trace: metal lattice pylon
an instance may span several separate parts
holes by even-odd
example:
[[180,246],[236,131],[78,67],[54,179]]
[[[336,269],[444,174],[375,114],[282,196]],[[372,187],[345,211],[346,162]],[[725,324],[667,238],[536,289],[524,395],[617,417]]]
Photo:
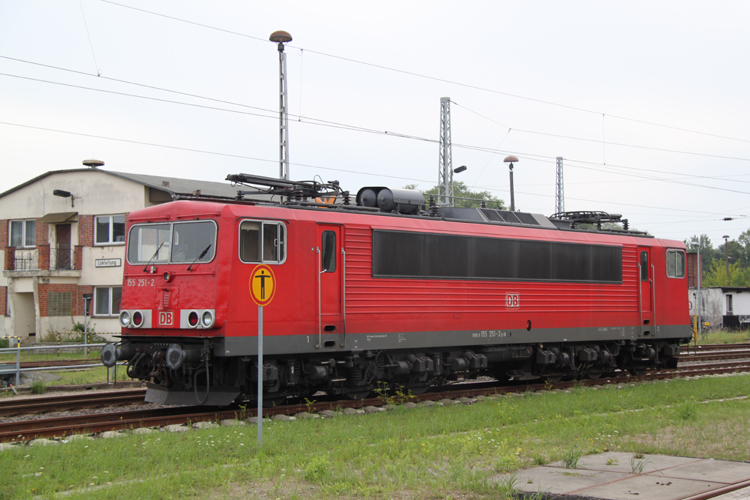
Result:
[[445,206],[453,206],[453,180],[452,157],[451,124],[450,126],[450,97],[441,97],[441,104],[440,149],[438,183],[438,197],[437,204]]
[[556,157],[556,183],[555,206],[555,213],[561,213],[565,212],[564,193],[563,168],[563,157]]

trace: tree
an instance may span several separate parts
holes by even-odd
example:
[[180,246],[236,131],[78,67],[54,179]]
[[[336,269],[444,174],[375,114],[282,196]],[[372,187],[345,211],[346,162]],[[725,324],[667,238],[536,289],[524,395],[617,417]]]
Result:
[[729,275],[727,277],[727,268],[724,259],[713,259],[709,269],[704,271],[703,286],[708,287],[716,286],[723,287],[746,287],[750,286],[750,268],[742,268],[740,262],[734,262],[728,266]]
[[[476,208],[481,206],[482,199],[486,202],[488,208],[496,208],[505,209],[504,201],[494,196],[488,191],[471,191],[465,183],[460,181],[456,181],[453,186],[454,196],[454,206],[466,208]],[[438,185],[424,192],[427,202],[430,194],[433,194],[437,203]],[[415,189],[414,184],[412,188],[408,186],[406,188]]]
[[[749,229],[739,235],[735,242],[738,253],[739,253],[738,260],[741,263],[742,267],[750,267],[750,229]],[[732,253],[732,245],[730,245],[730,256]]]
[[711,266],[713,260],[720,257],[721,255],[718,250],[714,249],[710,238],[705,234],[701,234],[700,236],[694,235],[684,241],[687,251],[691,253],[697,252],[700,247],[701,261],[701,268],[705,277],[707,271]]

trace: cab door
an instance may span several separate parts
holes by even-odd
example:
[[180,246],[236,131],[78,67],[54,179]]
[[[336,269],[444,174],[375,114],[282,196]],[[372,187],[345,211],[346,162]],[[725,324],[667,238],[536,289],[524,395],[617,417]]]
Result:
[[[342,250],[342,226],[322,224],[318,224],[316,246],[318,261],[319,315],[319,322],[320,334],[324,335],[337,334],[344,334],[344,300],[343,281],[345,269],[344,254]],[[329,337],[327,342],[323,342],[324,347],[334,347],[336,342]],[[343,336],[340,341],[343,345]]]
[[650,325],[652,325],[654,320],[654,269],[651,259],[651,247],[638,247],[639,264],[640,310],[642,326],[650,330]]

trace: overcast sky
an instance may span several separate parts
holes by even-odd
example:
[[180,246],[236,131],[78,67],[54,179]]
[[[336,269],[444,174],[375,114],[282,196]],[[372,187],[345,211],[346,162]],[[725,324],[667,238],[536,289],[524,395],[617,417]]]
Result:
[[286,30],[294,37],[288,47],[291,179],[336,179],[351,192],[368,185],[433,187],[438,182],[440,97],[451,97],[453,165],[469,167],[455,178],[509,202],[508,168],[502,161],[509,153],[521,158],[515,169],[516,204],[521,210],[551,215],[555,207],[555,156],[564,157],[565,210],[596,210],[622,214],[636,227],[662,238],[681,240],[705,232],[716,246],[750,228],[750,97],[750,29],[750,3],[695,1],[367,1],[309,2],[90,0],[0,0],[0,192],[47,171],[81,167],[81,161],[91,157],[105,161],[108,170],[220,181],[233,172],[278,177],[278,51],[268,38],[275,30]]

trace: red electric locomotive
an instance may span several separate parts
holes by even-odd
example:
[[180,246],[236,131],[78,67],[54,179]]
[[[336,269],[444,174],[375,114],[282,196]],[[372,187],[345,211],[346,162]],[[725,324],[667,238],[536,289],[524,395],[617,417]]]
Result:
[[[684,244],[629,231],[625,219],[601,213],[564,213],[552,217],[486,208],[425,207],[424,195],[416,191],[371,187],[360,190],[353,204],[336,183],[294,182],[240,174],[227,177],[232,182],[263,187],[238,193],[238,200],[183,199],[130,213],[121,308],[122,340],[102,349],[104,365],[127,359],[129,376],[149,382],[147,400],[169,404],[227,404],[239,398],[252,399],[256,395],[258,310],[251,297],[251,277],[259,264],[270,266],[275,277],[273,301],[264,307],[263,397],[269,403],[322,390],[362,398],[379,385],[402,386],[416,393],[447,380],[487,373],[499,379],[595,377],[621,369],[637,374],[651,368],[675,366],[681,344],[690,339]],[[608,228],[622,223],[623,229],[600,229],[603,221]],[[265,199],[250,199],[264,193]]]

